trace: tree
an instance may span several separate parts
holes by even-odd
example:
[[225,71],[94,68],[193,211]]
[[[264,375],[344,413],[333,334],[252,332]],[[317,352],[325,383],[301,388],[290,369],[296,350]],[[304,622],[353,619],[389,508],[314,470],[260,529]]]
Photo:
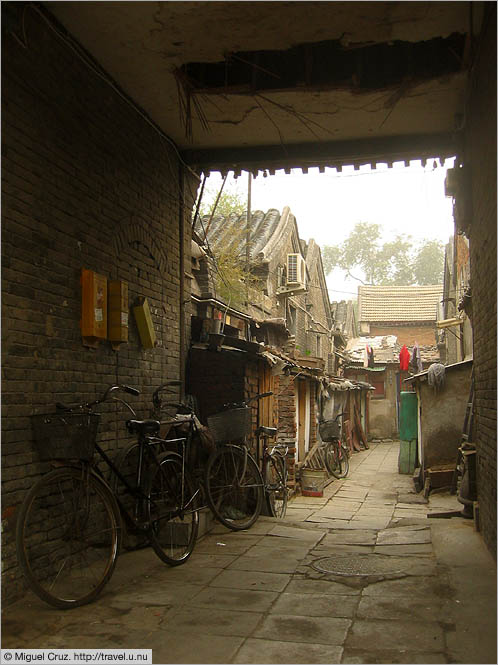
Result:
[[[377,224],[358,222],[347,238],[339,245],[324,247],[322,253],[325,272],[329,274],[336,267],[345,271],[348,276],[365,284],[382,285],[419,285],[436,284],[442,281],[444,257],[443,244],[436,240],[423,241],[418,247],[414,245],[411,237],[400,233],[392,240],[381,244],[381,227]],[[362,273],[362,278],[352,272]]]
[[442,282],[444,267],[444,251],[443,244],[436,240],[428,240],[420,248],[415,258],[413,266],[416,283],[420,285],[425,285],[436,284]]
[[[251,300],[257,299],[257,293],[260,288],[260,280],[253,275],[246,264],[245,242],[246,226],[245,224],[234,228],[229,242],[211,248],[216,267],[214,275],[216,294],[220,299],[234,307],[242,307],[246,302],[249,295]],[[203,218],[205,229],[207,220],[211,215],[215,206],[214,215],[226,218],[232,214],[240,216],[245,213],[247,201],[235,182],[229,187],[224,189],[218,199],[219,189],[207,188],[200,206],[199,215]],[[203,234],[199,222],[195,227]]]
[[[236,183],[230,188],[224,188],[216,206],[215,215],[226,217],[232,213],[241,214],[246,210],[247,202],[244,193],[240,191]],[[219,191],[208,187],[203,197],[200,207],[200,217],[211,216]]]

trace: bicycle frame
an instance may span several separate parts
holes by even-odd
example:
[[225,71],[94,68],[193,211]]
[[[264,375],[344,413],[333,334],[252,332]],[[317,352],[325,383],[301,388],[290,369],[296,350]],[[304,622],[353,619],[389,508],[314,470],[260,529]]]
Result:
[[[134,511],[133,518],[129,513],[118,496],[114,493],[115,498],[120,510],[122,516],[128,525],[145,530],[149,527],[143,519],[145,514],[145,508],[148,498],[143,489],[143,468],[144,454],[149,455],[157,466],[160,466],[156,456],[149,448],[150,442],[146,440],[142,441],[138,439],[139,451],[139,458],[136,473],[136,485],[132,486],[129,482],[122,474],[113,462],[98,444],[95,444],[95,448],[99,455],[104,461],[112,473],[117,476],[121,483],[125,486],[127,493],[135,498]],[[103,480],[104,477],[97,465],[93,463],[92,467]]]

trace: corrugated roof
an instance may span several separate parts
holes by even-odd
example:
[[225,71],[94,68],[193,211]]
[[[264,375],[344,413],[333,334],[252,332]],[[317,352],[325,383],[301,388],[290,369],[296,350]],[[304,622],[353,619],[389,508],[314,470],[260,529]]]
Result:
[[443,296],[443,285],[429,285],[427,286],[362,286],[358,288],[359,320],[363,322],[386,322],[437,321],[437,306]]

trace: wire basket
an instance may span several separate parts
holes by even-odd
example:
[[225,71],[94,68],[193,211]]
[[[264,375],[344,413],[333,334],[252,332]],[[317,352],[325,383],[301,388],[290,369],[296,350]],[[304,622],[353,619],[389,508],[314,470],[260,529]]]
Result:
[[319,423],[319,431],[322,441],[328,441],[334,439],[339,438],[340,434],[340,427],[339,423],[335,420],[330,420]]
[[95,413],[57,413],[55,414],[39,414],[31,416],[32,427],[35,445],[42,461],[56,459],[76,459],[89,461],[93,459],[100,415]]
[[251,409],[247,407],[231,409],[213,415],[208,417],[208,427],[216,443],[220,444],[232,441],[243,439],[246,435],[251,433],[252,427]]

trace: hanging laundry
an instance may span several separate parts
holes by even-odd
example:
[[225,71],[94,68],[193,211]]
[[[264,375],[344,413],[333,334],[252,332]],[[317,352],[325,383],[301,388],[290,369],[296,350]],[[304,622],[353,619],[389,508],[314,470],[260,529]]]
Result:
[[411,358],[410,365],[412,369],[415,373],[419,373],[423,371],[423,366],[420,353],[420,350],[417,342],[415,342],[413,349]]
[[363,367],[368,367],[368,345],[366,345],[363,351]]
[[435,392],[439,391],[444,387],[445,379],[445,366],[440,363],[434,363],[429,366],[428,372],[428,384],[434,387]]
[[368,346],[367,349],[368,349],[367,354],[368,352],[368,366],[369,368],[373,368],[375,365],[374,352],[372,347]]
[[410,358],[410,354],[406,345],[403,345],[401,349],[399,354],[400,370],[405,371],[409,369]]

